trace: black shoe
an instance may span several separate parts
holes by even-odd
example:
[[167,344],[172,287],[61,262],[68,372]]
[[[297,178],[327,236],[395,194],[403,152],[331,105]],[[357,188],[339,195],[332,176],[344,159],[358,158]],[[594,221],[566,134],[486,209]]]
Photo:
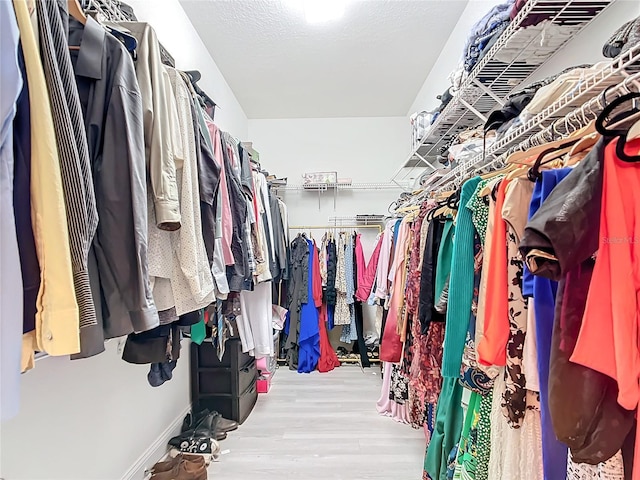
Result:
[[238,427],[238,423],[234,421],[226,419],[223,417],[216,411],[211,412],[206,409],[202,411],[194,418],[192,414],[187,414],[183,422],[182,430],[183,432],[194,428],[199,429],[208,427],[211,432],[215,431],[224,433],[236,430]]
[[225,433],[237,430],[239,426],[238,422],[227,419],[218,414],[216,418],[216,427],[217,431],[225,432]]

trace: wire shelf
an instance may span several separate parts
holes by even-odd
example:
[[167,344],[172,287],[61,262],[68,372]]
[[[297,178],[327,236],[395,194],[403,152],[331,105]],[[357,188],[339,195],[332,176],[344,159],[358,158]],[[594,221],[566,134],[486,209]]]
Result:
[[571,121],[578,115],[585,117],[587,107],[592,112],[601,110],[602,106],[598,105],[601,101],[600,97],[605,91],[614,94],[621,89],[626,90],[625,80],[638,77],[640,73],[640,46],[636,46],[607,66],[582,81],[577,88],[561,97],[555,102],[524,124],[501,137],[482,154],[478,155],[467,162],[461,164],[431,184],[432,189],[445,185],[456,178],[464,177],[469,172],[495,162],[506,160],[505,156],[523,147],[522,142],[532,136],[552,127],[557,123],[566,131]]
[[395,183],[352,183],[346,184],[321,183],[317,184],[301,184],[295,185],[291,184],[285,185],[274,185],[271,187],[279,191],[301,191],[322,192],[332,190],[401,190],[403,187]]
[[[554,54],[587,25],[614,0],[532,0],[527,3],[499,38],[495,44],[477,64],[463,83],[459,91],[441,113],[417,146],[391,178],[396,179],[403,169],[423,167],[435,170],[437,157],[457,134],[486,121],[486,115],[497,107],[503,105],[506,98],[513,92]],[[526,19],[538,15],[544,16],[549,19],[538,25],[520,28]]]

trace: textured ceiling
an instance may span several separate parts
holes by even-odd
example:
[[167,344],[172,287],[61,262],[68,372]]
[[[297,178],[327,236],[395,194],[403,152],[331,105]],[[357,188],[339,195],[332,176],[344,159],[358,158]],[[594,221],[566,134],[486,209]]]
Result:
[[468,0],[356,0],[347,5],[344,17],[336,22],[321,24],[307,24],[303,14],[283,1],[273,0],[180,0],[183,7],[242,106],[249,118],[277,118],[391,116],[406,114],[466,5]]

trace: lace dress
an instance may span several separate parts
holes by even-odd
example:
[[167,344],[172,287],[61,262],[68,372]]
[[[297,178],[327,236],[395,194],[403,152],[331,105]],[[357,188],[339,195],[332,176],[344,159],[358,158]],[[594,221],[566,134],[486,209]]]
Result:
[[337,261],[336,280],[335,285],[337,293],[336,306],[334,317],[334,325],[349,325],[351,322],[351,315],[347,299],[346,260],[346,247],[344,235],[341,234],[338,241],[337,248]]

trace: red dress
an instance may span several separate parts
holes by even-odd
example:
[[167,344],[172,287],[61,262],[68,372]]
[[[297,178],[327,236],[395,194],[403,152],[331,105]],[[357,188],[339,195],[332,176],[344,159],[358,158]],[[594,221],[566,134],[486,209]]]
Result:
[[326,325],[327,321],[327,305],[322,302],[322,280],[320,271],[318,250],[314,241],[314,256],[312,265],[313,299],[315,304],[319,309],[319,324],[320,346],[320,356],[317,367],[318,371],[324,373],[329,372],[341,364],[330,342]]

